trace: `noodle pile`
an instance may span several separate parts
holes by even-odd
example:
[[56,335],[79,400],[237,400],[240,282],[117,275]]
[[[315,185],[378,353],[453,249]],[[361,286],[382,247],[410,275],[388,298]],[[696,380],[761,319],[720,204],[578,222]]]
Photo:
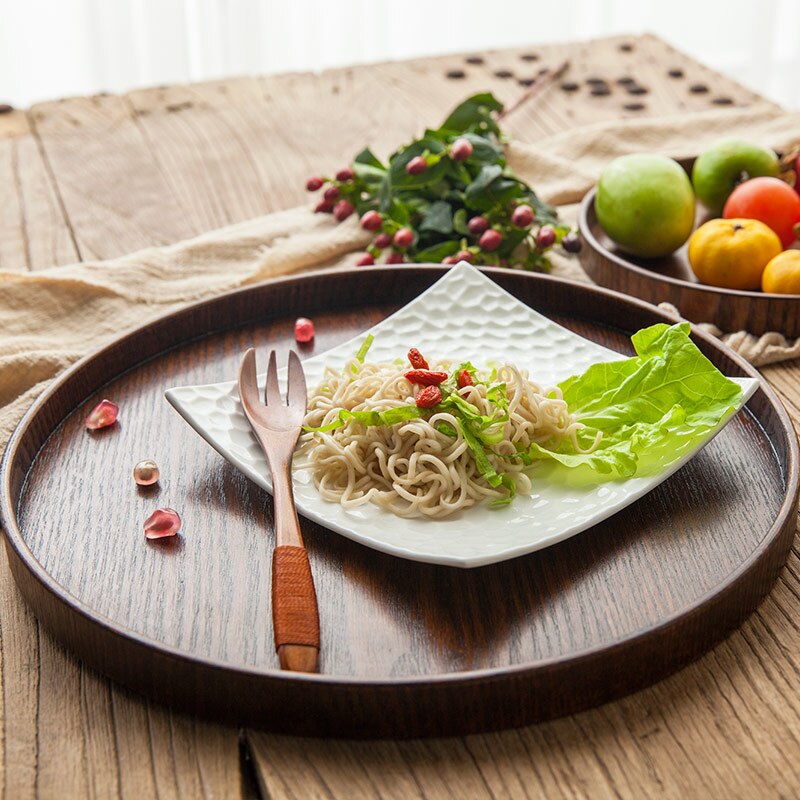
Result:
[[[507,503],[516,492],[531,493],[531,462],[523,454],[533,442],[553,450],[566,438],[581,453],[575,434],[583,426],[572,418],[558,388],[544,390],[529,380],[526,372],[509,363],[489,372],[471,370],[474,383],[457,389],[455,376],[464,365],[437,364],[430,367],[452,375],[442,387],[447,395],[459,395],[469,406],[453,407],[446,402],[424,411],[423,416],[388,425],[362,423],[343,412],[380,412],[403,408],[413,414],[416,409],[415,398],[422,388],[405,377],[409,365],[364,363],[355,357],[340,371],[327,368],[321,385],[311,393],[304,425],[308,430],[301,438],[301,452],[306,453],[315,484],[322,497],[351,509],[370,502],[399,516],[441,518],[487,499],[497,504]],[[483,425],[463,431],[468,422],[462,410],[483,418]],[[476,457],[475,429],[485,445]],[[494,487],[486,478],[497,472]]]

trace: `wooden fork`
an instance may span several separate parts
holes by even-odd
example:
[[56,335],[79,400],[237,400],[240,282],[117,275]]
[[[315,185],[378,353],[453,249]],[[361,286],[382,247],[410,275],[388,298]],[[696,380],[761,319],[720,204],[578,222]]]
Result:
[[239,373],[238,389],[244,412],[265,454],[272,476],[276,538],[272,569],[272,604],[275,645],[282,669],[317,673],[320,642],[318,607],[308,556],[303,543],[292,490],[291,466],[293,454],[307,406],[306,382],[300,360],[294,351],[289,352],[287,404],[283,403],[279,389],[275,350],[270,353],[264,404],[260,400],[257,384],[255,350],[251,347],[243,355]]

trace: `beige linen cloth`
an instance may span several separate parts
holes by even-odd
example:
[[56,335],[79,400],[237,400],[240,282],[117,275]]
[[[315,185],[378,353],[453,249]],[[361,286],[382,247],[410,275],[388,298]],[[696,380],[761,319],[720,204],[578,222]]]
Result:
[[[221,229],[175,245],[149,249],[109,261],[84,263],[27,273],[0,272],[0,451],[4,448],[15,423],[48,382],[69,365],[118,334],[193,301],[270,278],[310,269],[352,265],[370,239],[353,218],[338,226],[328,215],[313,215],[309,206],[283,211]],[[576,205],[611,158],[633,151],[659,152],[678,158],[691,156],[722,136],[734,134],[776,148],[784,148],[800,140],[800,115],[761,109],[757,110],[727,110],[582,127],[531,144],[511,143],[508,157],[515,172],[532,184],[546,201],[559,205],[563,218],[574,223]],[[800,341],[788,342],[776,332],[757,339],[743,331],[725,336],[726,341],[756,365],[800,356]],[[588,280],[575,259],[558,258],[553,273],[578,280]]]

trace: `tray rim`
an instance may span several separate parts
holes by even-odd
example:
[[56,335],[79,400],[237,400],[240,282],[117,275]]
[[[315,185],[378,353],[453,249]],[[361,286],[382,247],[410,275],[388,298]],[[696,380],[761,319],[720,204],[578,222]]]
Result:
[[[115,349],[157,327],[176,323],[203,308],[234,301],[237,297],[275,287],[317,280],[322,277],[345,280],[355,274],[363,281],[396,270],[383,266],[336,271],[322,270],[262,282],[227,292],[167,313],[123,333],[75,363],[51,383],[26,412],[12,434],[0,464],[0,522],[15,581],[40,620],[42,608],[32,604],[30,593],[22,585],[21,576],[30,578],[65,610],[78,615],[91,629],[99,629],[122,643],[194,666],[289,684],[350,688],[397,690],[407,687],[448,687],[524,677],[538,671],[591,660],[601,654],[626,650],[633,643],[655,639],[684,618],[699,613],[708,604],[722,599],[759,565],[766,551],[775,546],[781,532],[793,519],[800,492],[800,454],[792,423],[778,395],[743,358],[712,336],[692,325],[692,335],[733,361],[746,376],[757,378],[765,399],[776,414],[787,443],[784,497],[768,530],[738,567],[689,605],[652,624],[609,642],[565,655],[515,665],[394,678],[288,673],[272,668],[235,664],[191,653],[143,635],[96,612],[52,578],[32,552],[20,529],[16,510],[26,481],[21,481],[17,497],[12,494],[12,473],[34,422],[64,385],[72,382],[90,363],[108,356]],[[579,284],[562,278],[489,267],[483,271],[490,277],[507,275],[516,279],[551,282],[569,291],[584,291],[602,298],[612,298],[671,324],[680,319],[638,298],[603,287]],[[198,336],[188,335],[141,357],[134,365],[106,367],[113,379],[124,372]],[[446,270],[440,265],[416,265],[407,268],[430,278],[430,284]],[[49,431],[24,471],[26,477],[39,450],[64,418],[45,425]],[[244,319],[203,333],[206,337],[256,320]],[[46,626],[61,641],[69,635]],[[753,410],[744,408],[763,429]],[[79,657],[95,666],[94,662],[81,653]],[[750,608],[736,625],[752,612]],[[113,679],[127,681],[112,673]],[[99,669],[109,675],[103,664]],[[765,590],[771,589],[773,578]]]

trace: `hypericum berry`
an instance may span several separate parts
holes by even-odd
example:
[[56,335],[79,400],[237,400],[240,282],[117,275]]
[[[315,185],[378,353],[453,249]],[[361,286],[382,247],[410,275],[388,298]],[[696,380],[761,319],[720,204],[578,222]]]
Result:
[[314,177],[309,178],[306,184],[306,189],[309,191],[316,191],[320,189],[323,184],[323,180],[319,177],[314,176]]
[[501,233],[493,229],[489,229],[482,234],[479,240],[479,245],[483,251],[490,252],[496,250],[500,245],[502,241]]
[[369,231],[374,231],[379,229],[382,224],[382,216],[376,210],[370,210],[363,215],[360,220],[361,227]]
[[392,241],[392,236],[386,232],[382,232],[374,239],[373,244],[376,247],[380,249],[384,249],[390,245]]
[[338,199],[340,195],[340,189],[336,186],[330,186],[326,188],[323,194],[324,199],[332,203]]
[[353,170],[349,168],[340,170],[336,174],[336,180],[342,182],[346,182],[352,180],[354,176]]
[[144,523],[144,534],[147,539],[156,539],[174,536],[179,532],[182,523],[180,516],[174,509],[168,508],[158,508],[147,519]]
[[443,258],[441,263],[448,265],[453,265],[458,263],[458,258],[455,256],[448,256]]
[[410,370],[404,373],[404,377],[412,383],[425,386],[438,385],[447,380],[448,376],[446,372],[440,371],[432,371],[426,368],[424,369],[418,369]]
[[471,218],[467,225],[469,232],[477,237],[489,228],[489,221],[483,216],[478,215]]
[[392,250],[387,257],[386,262],[388,264],[393,264],[404,263],[404,258],[403,254],[395,250]]
[[407,355],[409,362],[413,368],[427,370],[429,369],[429,365],[427,361],[417,348],[409,348],[409,350]]
[[367,266],[372,265],[376,262],[374,258],[370,253],[366,253],[356,262],[356,266]]
[[474,382],[471,373],[466,369],[462,369],[459,373],[457,377],[457,386],[459,389],[463,388],[467,386],[473,386]]
[[435,385],[428,385],[418,393],[416,397],[416,405],[421,408],[431,408],[439,404],[442,400],[442,393],[440,388]]
[[86,418],[84,423],[86,428],[90,430],[95,430],[113,425],[117,420],[119,412],[119,407],[114,403],[107,399],[103,399],[94,407]]
[[338,221],[342,221],[348,218],[355,210],[353,205],[350,201],[343,199],[336,203],[333,212],[335,217]]
[[314,209],[315,213],[332,213],[334,207],[332,202],[324,199],[317,203]]
[[561,244],[564,250],[570,253],[576,253],[580,252],[582,246],[582,242],[578,234],[574,231],[569,233],[562,239]]
[[472,252],[468,250],[462,250],[457,253],[455,257],[457,261],[465,261],[468,263],[472,263],[474,257]]
[[418,156],[411,159],[406,166],[406,172],[411,175],[419,175],[427,169],[427,163],[424,157]]
[[413,242],[413,231],[409,228],[401,228],[394,234],[393,241],[394,245],[399,248],[408,248]]
[[556,240],[556,233],[552,226],[547,225],[540,228],[536,238],[537,247],[544,249],[553,245]]
[[315,334],[314,324],[312,320],[304,317],[301,317],[296,319],[294,327],[294,332],[295,340],[299,343],[306,343],[310,341],[314,338]]
[[529,205],[520,205],[515,208],[511,216],[511,221],[514,226],[521,228],[529,227],[534,222],[534,211]]
[[451,158],[456,161],[464,161],[471,157],[473,153],[473,146],[469,140],[462,138],[458,138],[451,147],[450,152]]

